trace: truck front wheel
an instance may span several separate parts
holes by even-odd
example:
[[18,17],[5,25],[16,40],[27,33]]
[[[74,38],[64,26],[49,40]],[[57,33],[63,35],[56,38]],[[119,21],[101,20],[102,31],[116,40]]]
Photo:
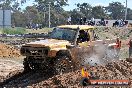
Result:
[[23,62],[24,68],[24,72],[28,72],[32,70],[31,69],[29,65],[27,57],[26,59],[25,57]]
[[60,56],[56,58],[55,65],[55,69],[57,73],[58,74],[62,75],[62,74],[70,71],[70,69],[71,71],[73,67],[71,59],[67,56]]

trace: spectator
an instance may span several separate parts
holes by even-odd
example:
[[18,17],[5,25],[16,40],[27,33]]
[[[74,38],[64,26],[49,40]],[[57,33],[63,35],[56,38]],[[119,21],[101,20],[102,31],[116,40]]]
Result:
[[118,44],[114,47],[116,47],[116,54],[117,58],[119,58],[119,54],[121,47],[121,40],[120,42],[119,38],[116,39],[116,44]]
[[119,21],[117,19],[114,24],[113,22],[113,27],[115,27],[119,26]]
[[85,25],[86,24],[86,20],[87,20],[85,16],[83,19],[83,24]]
[[67,20],[67,24],[71,25],[71,17],[69,15],[69,18]]
[[38,28],[39,26],[37,23],[35,27],[37,31]]
[[92,17],[91,20],[93,22],[96,20]]
[[129,58],[132,58],[132,39],[131,38],[128,44],[129,46]]
[[32,27],[33,31],[35,28],[35,24],[33,22]]
[[83,23],[83,19],[81,17],[79,23],[81,26]]
[[92,16],[91,21],[91,26],[94,26],[95,24],[95,20]]
[[42,24],[39,24],[39,29],[42,29]]

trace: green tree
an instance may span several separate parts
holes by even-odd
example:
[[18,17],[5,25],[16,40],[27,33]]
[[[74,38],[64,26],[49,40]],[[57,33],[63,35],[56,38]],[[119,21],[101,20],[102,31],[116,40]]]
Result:
[[52,6],[57,5],[61,7],[62,6],[68,5],[67,4],[68,0],[34,0],[40,5],[45,5],[51,3]]
[[128,20],[132,20],[132,11],[129,7],[127,10],[127,18]]
[[102,6],[96,6],[92,8],[92,16],[97,19],[106,18],[108,17],[105,11],[105,8]]
[[87,3],[83,3],[83,4],[78,3],[77,6],[77,10],[84,14],[85,17],[90,18],[91,18],[91,17],[92,13],[91,15],[92,10],[92,6],[91,5]]
[[25,18],[23,16],[25,15],[19,10],[21,10],[20,5],[21,4],[27,3],[26,2],[26,0],[21,0],[19,3],[18,0],[0,0],[0,8],[6,10],[11,10],[11,14],[12,20],[11,21],[13,25],[18,26],[23,26],[25,23],[21,21],[25,21]]
[[25,27],[26,23],[26,17],[25,17],[23,12],[17,11],[15,11],[12,15],[12,17],[15,19],[12,20],[12,24],[16,26],[17,27]]
[[55,26],[57,25],[64,24],[66,22],[66,18],[68,18],[64,16],[68,16],[67,15],[63,8],[62,7],[66,5],[67,5],[67,0],[35,0],[38,4],[37,3],[37,8],[40,13],[41,13],[41,18],[43,15],[43,24],[44,26],[48,26],[48,22],[49,18],[48,20],[49,7],[49,3],[51,8],[50,9],[51,17],[50,15],[51,19],[51,26]]
[[72,19],[70,20],[72,20],[72,24],[78,24],[80,19],[80,18],[85,17],[85,14],[84,14],[76,9],[74,9],[68,13],[70,14],[70,15]]
[[110,5],[107,7],[108,14],[109,13],[110,13],[110,17],[112,17],[114,19],[124,19],[124,15],[125,11],[124,6],[119,2],[113,2],[108,4]]
[[15,10],[21,7],[18,6],[21,4],[27,3],[26,2],[26,0],[21,0],[19,4],[18,0],[0,0],[0,8],[5,9],[6,9],[10,10],[8,9],[12,10],[16,9]]
[[35,5],[33,6],[27,6],[25,11],[24,9],[24,13],[28,23],[32,22],[35,23],[39,23],[40,21],[39,15],[40,15]]

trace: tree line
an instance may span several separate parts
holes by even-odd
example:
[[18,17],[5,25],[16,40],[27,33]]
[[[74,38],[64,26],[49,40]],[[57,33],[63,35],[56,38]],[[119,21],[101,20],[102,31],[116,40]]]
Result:
[[[11,10],[12,18],[12,25],[14,25],[18,27],[25,27],[27,24],[32,23],[42,24],[43,27],[48,27],[48,25],[49,17],[48,19],[49,13],[49,3],[50,5],[51,20],[50,22],[52,27],[63,24],[66,24],[68,17],[70,16],[73,23],[77,23],[78,19],[82,17],[86,17],[88,19],[92,18],[92,17],[96,19],[102,19],[100,18],[109,19],[116,19],[114,20],[121,19],[125,19],[125,7],[122,3],[118,2],[113,2],[109,3],[109,5],[105,7],[106,6],[92,6],[88,3],[84,3],[80,4],[81,3],[76,4],[76,8],[70,11],[66,11],[62,8],[67,5],[68,5],[68,0],[35,0],[36,3],[32,6],[28,6],[23,10],[21,9],[21,5],[24,5],[26,2],[26,0],[21,0],[21,2],[18,2],[18,0],[0,0],[0,8],[3,9],[9,9]],[[132,9],[128,8],[127,7],[127,12],[128,12],[127,16],[127,20],[132,20]]]

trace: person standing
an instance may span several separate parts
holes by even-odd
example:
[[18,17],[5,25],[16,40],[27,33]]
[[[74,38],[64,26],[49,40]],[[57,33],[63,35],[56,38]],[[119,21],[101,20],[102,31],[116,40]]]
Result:
[[128,44],[129,46],[129,58],[131,58],[132,56],[132,40],[131,38]]
[[84,19],[80,18],[79,23],[81,26],[83,24],[83,20]]
[[94,26],[95,24],[95,20],[92,16],[91,21],[91,26]]
[[86,23],[87,18],[85,16],[83,19],[83,25],[87,24]]
[[121,47],[121,42],[118,37],[116,40],[116,47],[115,45],[116,53],[116,57],[119,58],[119,54]]
[[67,20],[68,23],[66,24],[71,25],[71,16],[69,16],[69,18]]

